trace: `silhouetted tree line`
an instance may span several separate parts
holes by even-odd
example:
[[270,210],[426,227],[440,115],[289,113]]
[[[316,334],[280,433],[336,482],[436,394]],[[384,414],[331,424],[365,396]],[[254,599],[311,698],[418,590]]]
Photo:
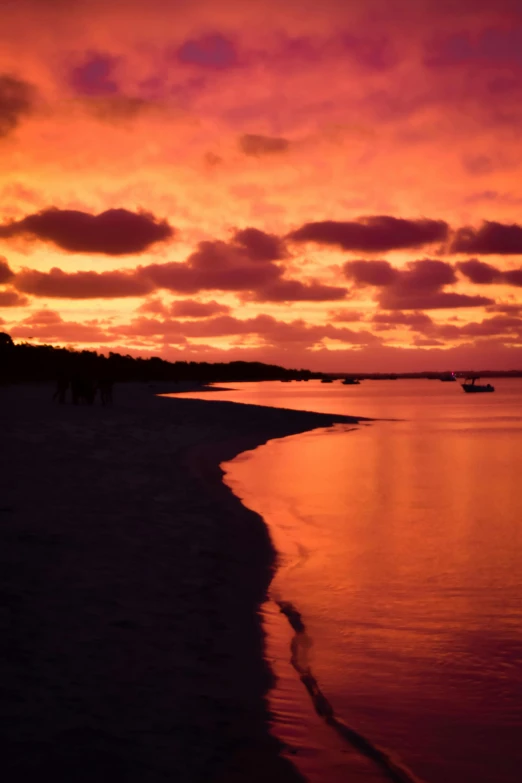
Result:
[[182,361],[170,362],[157,357],[137,358],[112,352],[107,357],[94,351],[86,350],[79,351],[47,345],[34,345],[27,343],[15,344],[7,333],[0,331],[0,382],[7,383],[56,381],[56,378],[78,376],[110,379],[115,382],[141,381],[145,382],[174,381],[220,382],[304,379],[320,376],[307,370],[290,370],[279,366],[253,362],[236,361],[227,363],[187,362]]

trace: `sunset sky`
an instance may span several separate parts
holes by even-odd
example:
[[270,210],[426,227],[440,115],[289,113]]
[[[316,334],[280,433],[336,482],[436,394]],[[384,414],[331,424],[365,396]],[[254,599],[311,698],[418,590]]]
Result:
[[466,369],[522,369],[522,2],[516,0],[327,0],[4,0],[0,9],[0,328],[16,340],[196,361],[256,360],[326,371],[388,371]]

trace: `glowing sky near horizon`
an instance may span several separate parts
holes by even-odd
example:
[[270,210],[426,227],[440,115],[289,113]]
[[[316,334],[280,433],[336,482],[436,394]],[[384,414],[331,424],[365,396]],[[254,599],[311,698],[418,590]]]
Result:
[[196,361],[257,360],[320,370],[387,371],[466,368],[521,369],[522,365],[522,7],[518,0],[338,0],[277,2],[273,0],[148,0],[18,0],[1,4],[0,23],[0,327],[16,340]]

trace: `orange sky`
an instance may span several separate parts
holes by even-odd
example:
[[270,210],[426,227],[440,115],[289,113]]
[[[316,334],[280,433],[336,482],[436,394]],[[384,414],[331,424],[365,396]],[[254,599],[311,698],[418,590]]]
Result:
[[19,340],[187,360],[258,360],[331,371],[393,371],[435,369],[522,369],[522,143],[522,7],[518,0],[337,0],[277,2],[273,0],[184,1],[19,0],[2,5],[0,32],[0,328]]

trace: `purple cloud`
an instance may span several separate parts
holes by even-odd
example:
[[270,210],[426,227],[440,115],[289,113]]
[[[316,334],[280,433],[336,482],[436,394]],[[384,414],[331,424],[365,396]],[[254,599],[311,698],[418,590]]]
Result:
[[17,127],[22,117],[31,113],[33,106],[35,94],[34,88],[27,82],[8,74],[4,74],[0,76],[0,138],[7,135]]
[[493,265],[475,259],[471,259],[467,261],[457,263],[456,267],[473,283],[481,285],[486,285],[496,283],[502,283],[519,287],[522,286],[522,268],[504,271],[499,269]]
[[231,307],[221,304],[215,301],[201,302],[194,300],[181,300],[173,303],[169,309],[169,315],[185,318],[207,318],[218,315],[229,314]]
[[438,291],[438,290],[416,293],[411,293],[406,297],[401,295],[401,291],[385,290],[382,294],[379,299],[380,306],[386,309],[410,309],[417,310],[446,309],[472,307],[484,306],[494,304],[494,299],[481,296],[473,296],[451,292]]
[[384,260],[358,260],[345,263],[343,267],[344,274],[348,279],[352,279],[357,285],[364,286],[381,286],[390,285],[399,276],[399,271],[393,267],[390,263]]
[[478,230],[471,227],[465,227],[456,231],[451,247],[451,253],[465,253],[486,255],[490,254],[507,255],[515,255],[522,254],[522,226],[515,224],[503,224],[493,221],[485,221]]
[[225,70],[239,66],[239,56],[233,41],[220,33],[212,33],[203,36],[185,41],[176,51],[175,56],[180,63],[206,69],[219,70]]
[[319,244],[336,245],[345,250],[364,252],[384,252],[396,249],[414,248],[446,240],[448,233],[448,226],[446,222],[426,219],[413,220],[382,216],[360,217],[357,221],[324,221],[307,223],[289,234],[289,238],[297,242],[315,242]]
[[58,268],[53,268],[48,272],[41,272],[36,270],[24,269],[15,276],[14,285],[18,291],[41,297],[79,299],[102,298],[117,298],[141,296],[151,293],[155,286],[140,270],[118,270],[99,273],[90,271],[67,273]]
[[13,222],[0,226],[0,238],[7,238],[22,236],[28,239],[51,242],[67,252],[90,253],[97,253],[109,255],[141,254],[153,244],[173,238],[175,231],[165,220],[157,220],[152,214],[145,212],[134,213],[124,209],[111,209],[96,215],[74,210],[63,210],[52,207]]
[[69,83],[76,93],[82,96],[111,96],[117,94],[119,87],[117,82],[114,78],[114,72],[119,59],[109,54],[98,52],[88,52],[83,63],[75,67],[71,72],[68,79]]
[[347,289],[341,287],[322,284],[316,281],[312,281],[305,283],[296,280],[280,279],[255,291],[252,295],[246,297],[249,301],[267,302],[318,301],[337,301],[345,298],[347,293]]
[[234,242],[241,247],[247,252],[249,258],[254,261],[272,261],[284,259],[289,255],[287,249],[283,240],[275,235],[267,233],[255,228],[249,227],[238,231],[234,234]]
[[14,273],[10,268],[8,264],[6,259],[0,256],[0,284],[8,282],[14,278]]
[[243,134],[239,140],[239,147],[244,154],[251,157],[257,157],[286,152],[290,146],[289,140],[282,137],[274,137],[257,134]]

